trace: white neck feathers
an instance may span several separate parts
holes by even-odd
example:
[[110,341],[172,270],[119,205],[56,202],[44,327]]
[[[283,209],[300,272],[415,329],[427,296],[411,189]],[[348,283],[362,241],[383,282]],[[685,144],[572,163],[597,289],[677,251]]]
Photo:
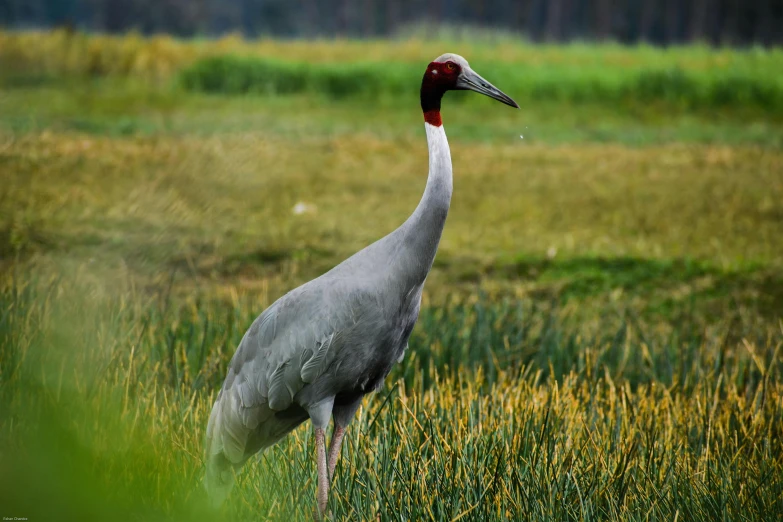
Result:
[[446,205],[444,209],[448,210],[453,189],[452,166],[449,146],[446,134],[443,126],[435,126],[425,122],[429,154],[429,174],[424,196],[421,203],[428,201],[432,204]]
[[423,282],[433,263],[449,209],[453,189],[452,168],[449,145],[443,126],[435,126],[425,122],[429,154],[429,173],[423,197],[414,212],[403,225],[405,239],[404,243],[410,268],[414,271],[417,284]]

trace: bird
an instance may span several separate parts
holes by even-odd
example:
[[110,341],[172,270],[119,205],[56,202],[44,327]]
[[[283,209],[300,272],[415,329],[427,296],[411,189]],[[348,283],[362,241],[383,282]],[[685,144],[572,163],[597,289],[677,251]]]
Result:
[[[227,375],[213,405],[206,431],[206,487],[213,505],[221,506],[231,489],[235,474],[249,458],[270,447],[308,419],[312,424],[316,446],[317,489],[315,519],[321,519],[326,512],[329,488],[345,433],[366,394],[378,390],[395,363],[402,361],[420,310],[423,286],[433,264],[449,210],[453,187],[451,155],[440,112],[442,96],[449,90],[471,90],[518,109],[518,104],[474,71],[463,57],[447,52],[429,63],[422,78],[420,98],[428,147],[429,171],[422,199],[407,220],[395,230],[355,254],[322,275],[284,294],[254,320],[239,344],[227,368]],[[326,431],[331,419],[334,424],[330,445],[326,449]]]

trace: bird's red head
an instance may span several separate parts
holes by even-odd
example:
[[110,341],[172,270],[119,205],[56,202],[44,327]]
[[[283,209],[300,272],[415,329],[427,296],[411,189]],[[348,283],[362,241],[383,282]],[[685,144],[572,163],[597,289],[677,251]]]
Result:
[[425,81],[429,81],[432,85],[436,85],[444,90],[457,89],[457,80],[462,70],[460,65],[451,60],[443,62],[438,62],[434,61],[429,64],[425,76]]
[[450,59],[444,62],[434,61],[429,64],[423,77],[420,98],[425,121],[430,124],[436,126],[442,126],[442,121],[440,115],[440,105],[441,99],[444,93],[449,90],[457,89],[457,83],[462,67]]
[[430,124],[436,126],[442,126],[440,110],[442,96],[449,90],[471,90],[483,94],[508,105],[518,108],[517,104],[510,98],[481,77],[471,69],[466,60],[458,55],[449,53],[441,56],[429,64],[423,78],[420,95],[421,103],[425,121]]

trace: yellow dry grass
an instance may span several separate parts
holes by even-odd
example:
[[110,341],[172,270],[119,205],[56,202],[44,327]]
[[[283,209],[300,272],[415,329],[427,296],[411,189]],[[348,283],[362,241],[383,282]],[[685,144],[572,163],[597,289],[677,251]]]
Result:
[[[1,217],[16,249],[49,259],[76,264],[98,258],[101,266],[127,267],[137,275],[150,274],[164,267],[180,266],[197,279],[223,281],[263,276],[267,264],[278,278],[281,261],[293,280],[310,277],[398,226],[415,207],[426,179],[426,150],[420,139],[386,140],[366,135],[291,140],[256,134],[202,138],[117,138],[48,132],[37,135],[1,137],[6,176]],[[553,254],[564,260],[599,256],[658,259],[685,258],[705,261],[727,269],[759,264],[776,268],[783,264],[776,238],[783,237],[783,222],[778,218],[777,202],[783,199],[783,154],[774,150],[752,147],[666,145],[635,149],[612,145],[527,146],[523,144],[488,145],[460,141],[453,145],[456,193],[430,289],[457,284],[464,275],[488,273],[499,264],[516,262],[521,254],[538,259]],[[298,216],[294,211],[295,204],[304,202],[306,211]]]

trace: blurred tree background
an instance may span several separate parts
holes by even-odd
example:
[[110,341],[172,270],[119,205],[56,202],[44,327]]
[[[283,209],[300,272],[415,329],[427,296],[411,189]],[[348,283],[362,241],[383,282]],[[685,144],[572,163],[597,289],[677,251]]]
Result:
[[304,0],[293,2],[282,0],[0,0],[0,25],[9,28],[38,28],[68,26],[83,30],[113,33],[135,30],[145,33],[170,33],[182,36],[215,35],[238,31],[249,37],[386,37],[417,28],[423,33],[436,32],[439,26],[480,26],[517,33],[533,41],[613,40],[624,43],[646,42],[661,45],[701,42],[717,45],[774,45],[783,42],[783,0],[394,0]]

